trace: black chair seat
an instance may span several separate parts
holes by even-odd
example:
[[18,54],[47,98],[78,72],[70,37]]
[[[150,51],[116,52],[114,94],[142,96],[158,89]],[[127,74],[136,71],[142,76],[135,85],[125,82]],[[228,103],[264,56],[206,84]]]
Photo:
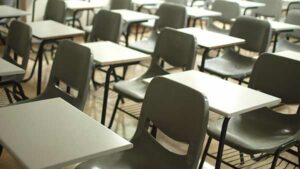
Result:
[[145,40],[139,41],[129,45],[130,48],[143,52],[148,54],[152,54],[154,51],[155,46],[156,42],[156,37],[151,36],[151,37]]
[[252,71],[256,59],[244,56],[239,55],[238,53],[231,50],[232,49],[227,49],[229,50],[226,50],[223,56],[217,57],[212,59],[208,59],[205,64],[205,71],[209,72],[210,73],[216,74],[222,77],[230,77],[238,79],[244,78],[250,75]]
[[[254,111],[238,116],[234,117],[230,119],[227,131],[225,144],[226,144],[236,149],[248,154],[253,154],[265,152],[267,153],[274,154],[280,145],[285,143],[294,138],[298,130],[297,126],[298,122],[297,118],[294,117],[297,115],[289,115],[278,113],[266,108],[264,108]],[[208,135],[215,139],[219,140],[223,120],[221,119],[209,124],[208,131]]]
[[282,39],[277,42],[276,51],[277,52],[289,50],[291,51],[300,52],[300,45],[290,42],[289,41],[285,39]]
[[144,79],[140,78],[136,78],[128,80],[124,81],[121,81],[115,84],[114,86],[114,90],[118,93],[122,93],[122,95],[136,102],[142,102],[144,99],[147,87],[148,87],[147,83],[146,83],[142,81]]

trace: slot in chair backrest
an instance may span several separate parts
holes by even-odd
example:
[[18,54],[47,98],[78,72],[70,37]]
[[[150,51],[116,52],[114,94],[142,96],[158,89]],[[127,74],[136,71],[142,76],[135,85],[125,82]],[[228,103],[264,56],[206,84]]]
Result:
[[161,31],[161,32],[158,37],[154,51],[152,55],[152,64],[158,65],[160,63],[158,63],[160,58],[162,59],[173,66],[177,67],[181,67],[185,69],[186,70],[190,70],[194,68],[195,61],[196,55],[196,44],[197,46],[196,40],[193,35],[190,35],[176,30],[171,28],[166,28]]
[[113,42],[118,43],[121,35],[122,27],[122,18],[120,14],[105,10],[100,10],[96,15],[94,18],[93,26],[92,31],[90,37],[90,41],[96,41],[98,40],[109,41]]
[[64,23],[65,22],[66,12],[66,5],[64,1],[60,0],[48,0],[46,7],[46,8],[44,16],[44,20],[52,20],[60,23]]
[[212,10],[215,11],[219,12],[223,15],[215,17],[212,19],[215,20],[225,23],[227,23],[229,24],[233,22],[233,18],[234,19],[240,16],[240,7],[238,3],[236,2],[227,1],[223,0],[216,0],[212,5]]
[[159,17],[159,18],[155,23],[154,30],[158,31],[163,28],[167,27],[176,28],[174,29],[182,28],[186,26],[187,18],[187,14],[186,9],[184,6],[173,4],[164,3],[163,5],[162,3],[156,13]]
[[276,56],[278,55],[268,53],[264,53],[257,60],[252,73],[250,80],[249,87],[277,97],[281,98],[283,103],[290,104],[300,104],[300,87],[299,89],[300,83],[300,60],[296,60],[284,57]]
[[[300,19],[299,21],[300,15],[300,10],[293,10],[289,11],[289,12],[286,18],[285,22],[290,24],[299,25],[300,27]],[[300,39],[300,30],[293,30],[295,31],[289,32],[288,31],[287,35]]]
[[[150,125],[150,121],[161,131],[172,139],[189,144],[188,150],[186,155],[178,155],[177,161],[178,160],[184,161],[184,166],[181,167],[192,169],[196,169],[198,164],[206,131],[208,119],[208,102],[206,97],[197,91],[177,82],[162,77],[158,77],[153,79],[148,88],[146,94],[141,111],[141,115],[136,132],[132,140],[133,143],[140,140],[141,137],[147,139],[153,139],[147,131]],[[159,149],[165,149],[158,142],[154,140],[152,146],[154,150]],[[169,161],[172,159],[167,159],[165,160]],[[171,151],[170,154],[174,154]]]
[[272,31],[269,22],[261,20],[251,17],[242,16],[238,18],[237,19],[232,26],[230,33],[231,36],[237,37],[245,40],[245,43],[244,43],[238,46],[249,51],[261,53],[266,51],[269,46],[271,38],[271,33]]
[[[27,69],[28,62],[30,53],[32,36],[32,30],[30,26],[22,22],[15,20],[10,24],[8,35],[7,38],[6,46],[5,46],[3,58],[12,63],[20,67],[25,70]],[[17,76],[19,81],[23,80],[24,75]],[[18,63],[17,60],[21,58],[22,62]]]
[[[44,93],[43,92],[44,97],[60,97],[67,101],[71,104],[79,109],[83,110],[85,103],[87,98],[92,69],[93,59],[90,51],[88,48],[68,40],[65,40],[60,43],[57,50],[50,75],[49,81]],[[73,89],[77,90],[77,96],[73,96],[61,90],[56,84],[62,82]]]
[[111,10],[120,9],[130,9],[132,8],[132,4],[131,0],[111,0],[110,4],[110,8]]

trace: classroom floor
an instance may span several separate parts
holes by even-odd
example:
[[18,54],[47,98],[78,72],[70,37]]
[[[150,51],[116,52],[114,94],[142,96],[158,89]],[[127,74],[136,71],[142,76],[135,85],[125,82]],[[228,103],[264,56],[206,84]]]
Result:
[[[122,113],[118,113],[116,117],[112,130],[121,136],[129,140],[133,135],[135,131],[137,124],[137,120]],[[99,87],[98,90],[94,89],[93,85],[90,85],[90,92],[86,106],[84,112],[99,122],[102,108],[103,87]],[[238,167],[243,168],[268,168],[270,167],[269,163],[272,158],[269,158],[260,162],[253,161],[247,155],[245,158],[245,164],[240,166],[239,152],[236,151],[226,146],[224,153],[224,159],[230,163]],[[184,154],[186,150],[186,146],[183,144],[175,142],[161,133],[162,132],[158,132],[158,140],[169,149],[175,152]],[[22,168],[14,158],[5,150],[2,155],[0,159],[0,169],[20,169]],[[36,85],[37,80],[36,75],[28,82],[23,84],[25,91],[27,96],[31,97],[35,97]],[[141,65],[134,66],[130,66],[127,75],[127,79],[138,76],[145,72],[147,68]],[[48,78],[52,63],[52,60],[50,56],[48,56],[49,64],[44,61],[43,80],[43,87],[45,87],[47,83]],[[124,105],[122,105],[126,110],[130,110],[138,113],[140,109],[141,105],[128,100],[127,99]],[[110,115],[112,111],[115,101],[117,95],[113,92],[110,92],[107,120],[106,123],[110,120]],[[279,159],[278,168],[299,168],[294,165],[281,160]],[[0,105],[4,105],[8,104],[4,91],[0,88]],[[278,109],[285,111],[283,112],[291,113],[295,112],[295,106],[290,106]],[[105,78],[105,74],[100,72],[96,72],[97,81],[103,82]],[[211,147],[209,152],[215,155],[217,150],[217,143],[218,142],[214,141]],[[293,161],[297,164],[298,159],[286,153],[283,153],[282,156]],[[221,117],[210,111],[210,121],[215,120]],[[202,50],[198,50],[197,65],[201,62]],[[210,164],[214,164],[214,160],[207,156],[207,160]],[[30,61],[28,70],[31,70],[33,65],[33,61]],[[76,38],[77,43],[83,42],[83,38]],[[73,169],[75,165],[66,167],[63,169]],[[0,54],[3,50],[3,44],[0,47]],[[230,168],[223,164],[221,168]],[[133,35],[130,40],[131,42],[134,41]],[[122,69],[116,70],[121,73]],[[36,54],[32,54],[33,59]],[[29,71],[28,71],[26,75],[29,76]]]

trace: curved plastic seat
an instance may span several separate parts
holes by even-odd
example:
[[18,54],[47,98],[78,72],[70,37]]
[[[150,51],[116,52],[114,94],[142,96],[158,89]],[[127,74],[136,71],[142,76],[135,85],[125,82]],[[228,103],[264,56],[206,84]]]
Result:
[[[274,155],[271,169],[275,168],[280,154],[293,146],[299,146],[300,130],[299,122],[300,120],[300,108],[293,114],[284,114],[266,107],[255,110],[236,116],[230,118],[226,133],[225,144],[234,148],[242,153],[246,153],[251,155],[260,154]],[[300,101],[299,95],[300,91],[299,84],[300,86],[300,61],[292,58],[278,56],[274,54],[265,53],[260,56],[255,64],[249,83],[249,88],[250,88],[281,98],[283,104],[295,104],[299,105]],[[207,143],[203,157],[202,162],[204,161],[212,138],[219,140],[223,123],[223,119],[209,123],[208,130],[209,140]]]
[[[294,30],[294,31],[283,34],[283,36],[279,36],[278,42],[277,42],[276,46],[276,50],[277,52],[287,50],[295,51],[296,52],[300,52],[300,45],[289,41],[285,38],[290,37],[292,37],[297,39],[298,41],[300,38],[300,31],[298,30]],[[295,9],[290,11],[289,12],[286,18],[285,22],[290,24],[299,25],[300,25],[299,19],[300,15],[300,11]]]
[[152,54],[154,50],[157,38],[157,37],[158,36],[154,35],[148,38],[149,39],[139,41],[129,45],[130,48],[143,52],[148,54]]
[[235,22],[234,21],[236,18],[240,16],[240,7],[238,3],[237,2],[227,1],[222,0],[220,1],[216,1],[212,3],[212,8],[211,10],[219,12],[223,15],[219,16],[217,16],[215,17],[209,18],[208,23],[205,29],[209,31],[211,31],[227,35],[229,34],[229,30],[224,29],[217,27],[214,23],[215,21],[220,22],[224,25],[228,24],[230,25]]
[[256,59],[249,57],[243,56],[234,51],[230,50],[232,49],[227,49],[224,53],[223,55],[213,59],[208,59],[205,64],[205,71],[206,71],[210,73],[216,74],[223,77],[231,77],[236,79],[240,79],[248,76],[251,74],[253,66],[254,66]]
[[[267,153],[275,153],[278,148],[283,144],[288,142],[297,135],[298,129],[297,127],[298,123],[297,115],[286,115],[278,113],[266,108],[261,109],[238,116],[231,118],[228,127],[226,135],[226,139],[225,144],[236,149],[248,154]],[[217,140],[219,140],[220,135],[223,122],[223,119],[215,121],[209,124],[208,131],[209,136]]]

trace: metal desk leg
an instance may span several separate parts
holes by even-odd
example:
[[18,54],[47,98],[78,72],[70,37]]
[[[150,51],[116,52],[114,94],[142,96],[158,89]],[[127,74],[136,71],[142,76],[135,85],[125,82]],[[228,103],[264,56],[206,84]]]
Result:
[[38,0],[33,0],[32,14],[32,23],[34,21],[35,17],[35,11],[36,1]]
[[274,53],[276,51],[276,47],[278,39],[278,37],[279,33],[275,33],[274,44],[273,43],[273,48],[272,52]]
[[202,59],[200,67],[200,71],[204,72],[205,65],[205,61],[209,53],[210,49],[206,48],[205,48],[202,58]]
[[224,121],[223,121],[221,133],[219,141],[218,151],[216,160],[215,169],[219,169],[221,168],[222,158],[223,152],[225,141],[226,134],[228,125],[230,118],[226,117],[225,117]]
[[72,23],[72,27],[75,27],[75,24],[76,16],[79,10],[75,10],[73,13]]
[[131,27],[132,24],[130,22],[127,27],[125,38],[125,43],[127,48],[129,45],[129,38]]
[[16,3],[16,8],[19,8],[19,0],[17,0]]
[[105,125],[105,121],[107,108],[108,96],[109,92],[110,78],[112,71],[113,73],[114,67],[115,66],[110,66],[106,73],[106,78],[104,87],[104,91],[103,102],[102,108],[101,123],[103,125]]
[[39,47],[38,54],[37,52],[38,62],[38,72],[37,87],[37,94],[38,96],[41,92],[42,80],[42,76],[43,62],[43,58],[44,46],[46,43],[46,41],[42,41]]

